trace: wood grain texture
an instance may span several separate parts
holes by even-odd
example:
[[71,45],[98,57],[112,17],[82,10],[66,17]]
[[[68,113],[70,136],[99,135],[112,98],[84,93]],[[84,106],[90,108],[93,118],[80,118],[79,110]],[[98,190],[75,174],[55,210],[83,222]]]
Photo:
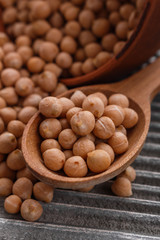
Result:
[[[121,82],[105,85],[99,85],[77,88],[82,91],[87,95],[98,91],[102,92],[108,96],[115,92],[124,93],[129,97],[130,101],[130,107],[136,110],[139,116],[139,121],[137,125],[132,129],[130,131],[128,135],[129,143],[129,148],[127,152],[117,158],[109,168],[105,172],[98,174],[89,175],[85,177],[81,178],[72,178],[58,174],[49,170],[44,166],[40,151],[40,143],[41,139],[38,133],[38,127],[43,118],[41,114],[38,112],[33,116],[27,125],[24,132],[22,142],[22,149],[24,156],[26,162],[29,168],[36,177],[41,180],[56,187],[73,189],[74,188],[81,188],[89,186],[98,184],[106,181],[112,178],[120,173],[128,166],[133,162],[141,150],[148,132],[150,121],[150,104],[151,100],[156,93],[160,90],[160,59],[146,68],[137,73]],[[76,89],[71,89],[58,97],[70,97]]]

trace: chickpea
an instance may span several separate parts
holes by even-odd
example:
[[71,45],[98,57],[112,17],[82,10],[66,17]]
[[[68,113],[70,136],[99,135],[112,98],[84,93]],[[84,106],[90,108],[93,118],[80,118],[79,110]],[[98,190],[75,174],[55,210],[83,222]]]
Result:
[[72,148],[74,143],[76,142],[77,138],[76,134],[70,129],[65,129],[59,134],[58,139],[58,140],[61,146],[65,149],[70,149]]
[[56,88],[52,93],[51,95],[55,97],[56,97],[61,94],[67,91],[69,89],[62,83],[58,83]]
[[52,11],[54,12],[58,10],[61,4],[61,0],[57,0],[51,1],[53,0],[48,0],[48,4],[50,5]]
[[115,125],[116,126],[120,126],[118,125],[122,124],[123,121],[125,116],[123,108],[117,105],[110,105],[106,106],[104,110],[104,114],[103,115],[108,117],[111,118]]
[[[7,53],[11,52],[15,52],[16,48],[15,44],[12,43],[12,42],[8,42],[4,44],[3,47],[3,53],[7,54]],[[4,57],[4,56],[3,55],[3,57]]]
[[84,159],[88,158],[87,157],[87,154],[92,151],[95,150],[95,146],[93,142],[93,141],[90,140],[85,137],[82,137],[78,139],[79,140],[75,142],[73,146],[73,153],[75,156],[79,156],[83,158]]
[[15,171],[11,170],[7,165],[5,161],[4,161],[0,163],[0,178],[8,178],[12,180],[16,179],[15,178]]
[[76,106],[73,104],[75,103],[71,102],[73,101],[65,97],[61,97],[63,98],[60,98],[60,100],[62,107],[62,111],[60,115],[60,117],[65,117],[67,112],[68,112],[68,110]]
[[16,171],[24,168],[25,166],[25,161],[21,150],[17,149],[13,151],[8,155],[8,156],[6,161],[7,165],[11,170],[15,170]]
[[118,177],[113,183],[111,187],[112,192],[116,195],[119,196],[124,197],[128,197],[132,195],[132,191],[131,182],[127,179],[129,178],[122,177]]
[[146,3],[146,1],[144,0],[136,0],[136,6],[138,10],[138,11],[142,11],[143,10]]
[[74,108],[69,109],[66,114],[66,115],[67,120],[69,123],[73,115],[83,110],[81,109],[83,108],[76,107],[72,107]]
[[108,62],[112,57],[112,55],[110,53],[103,51],[99,53],[98,53],[93,62],[94,62],[95,66],[98,68]]
[[71,67],[70,69],[70,73],[71,73],[73,77],[81,76],[83,74],[82,71],[82,63],[80,62],[74,62]]
[[99,143],[98,143],[95,148],[96,150],[100,149],[98,150],[103,150],[107,152],[109,155],[111,160],[111,164],[114,160],[115,159],[115,155],[114,152],[111,146],[103,142]]
[[25,77],[23,77],[18,80],[17,81],[15,85],[15,89],[18,95],[24,97],[29,95],[33,92],[34,86],[33,81],[29,78]]
[[80,10],[78,7],[72,6],[70,7],[69,7],[65,10],[64,15],[64,16],[67,21],[76,20],[78,17]]
[[129,106],[129,101],[127,97],[125,95],[118,93],[119,94],[114,94],[109,97],[109,104],[111,105],[115,105],[113,104],[118,105],[124,108],[128,108]]
[[[57,78],[60,77],[61,73],[62,75],[62,69],[60,67],[53,63],[49,63],[45,65],[44,70],[47,71],[53,72],[56,76]],[[61,82],[60,84],[62,84]]]
[[119,125],[116,129],[116,132],[120,132],[127,136],[127,131],[123,125]]
[[106,6],[107,10],[111,12],[119,10],[119,9],[121,5],[119,0],[107,0],[106,2]]
[[17,114],[15,110],[14,109],[9,107],[4,107],[6,108],[0,109],[0,115],[3,120],[3,121],[6,125],[11,121],[16,119],[17,118]]
[[90,96],[86,97],[84,101],[83,100],[82,109],[85,110],[90,111],[96,118],[100,118],[103,115],[104,111],[104,104],[100,98],[92,95],[93,96]]
[[23,46],[19,47],[17,51],[20,55],[22,59],[24,64],[28,62],[28,61],[33,55],[33,51],[31,47],[27,46]]
[[12,6],[14,4],[15,0],[1,0],[1,3],[2,7],[6,8]]
[[43,212],[43,209],[41,205],[38,201],[32,199],[28,199],[24,201],[21,206],[21,210],[20,208],[22,218],[26,220],[31,222],[36,221],[40,218]]
[[0,109],[1,109],[7,106],[6,102],[1,96],[0,98]]
[[49,23],[45,20],[36,20],[36,21],[32,23],[33,33],[37,36],[42,36],[46,34],[50,29],[51,27]]
[[73,156],[73,152],[70,150],[67,150],[63,151],[63,152],[65,156],[66,161],[67,159]]
[[27,167],[26,167],[22,169],[18,171],[17,170],[16,178],[18,179],[24,177],[25,177],[31,180],[33,184],[34,183],[37,182],[37,179],[35,178]]
[[86,97],[86,96],[82,91],[78,90],[74,92],[70,98],[73,103],[74,103],[76,107],[82,107],[82,104],[84,100]]
[[84,30],[83,32],[82,30],[78,38],[80,45],[83,47],[90,43],[96,42],[96,38],[92,32],[87,30]]
[[29,71],[25,69],[21,69],[19,72],[22,78],[23,77],[28,77],[29,79],[30,75]]
[[61,42],[63,35],[61,31],[59,29],[55,28],[51,28],[47,33],[45,37],[46,41],[51,42],[55,44],[59,44]]
[[113,50],[114,54],[116,55],[120,53],[124,47],[126,43],[125,41],[120,41],[116,43]]
[[113,149],[116,154],[121,154],[127,151],[129,145],[127,137],[122,133],[120,132],[115,132],[108,141],[109,144]]
[[48,203],[52,201],[53,197],[54,191],[53,187],[50,186],[42,182],[40,182],[36,183],[33,187],[33,192],[34,196],[37,200],[42,201]]
[[55,12],[50,19],[50,24],[51,22],[52,27],[60,29],[63,25],[64,24],[64,20],[62,16],[59,12]]
[[81,11],[79,15],[79,22],[84,29],[90,29],[92,25],[95,18],[95,17],[94,13],[90,10],[89,9],[85,9]]
[[27,199],[31,198],[33,185],[31,181],[32,180],[27,179],[29,178],[23,177],[21,178],[20,178],[14,182],[16,183],[13,184],[13,186],[12,190],[13,194],[18,196],[22,199],[24,200]]
[[126,40],[127,38],[128,26],[128,22],[126,21],[120,21],[117,25],[115,31],[118,38],[122,40]]
[[10,68],[20,69],[22,67],[23,63],[22,59],[19,53],[15,52],[9,52],[9,53],[5,55],[4,59],[4,63],[5,67]]
[[111,33],[109,34],[108,34],[103,37],[101,42],[103,49],[109,52],[113,52],[114,45],[118,42],[117,36],[115,34]]
[[42,114],[46,117],[57,117],[61,114],[62,110],[62,105],[59,99],[58,99],[54,97],[47,97],[43,99],[42,99],[39,104],[39,109]]
[[18,97],[16,93],[14,88],[12,87],[5,87],[7,88],[2,88],[4,89],[0,90],[0,96],[5,100],[8,105],[16,105],[18,102]]
[[9,42],[9,39],[6,33],[2,32],[0,32],[0,46],[3,47],[5,43]]
[[26,46],[30,46],[31,44],[31,38],[30,40],[29,36],[25,35],[22,35],[16,38],[16,45],[17,47]]
[[18,213],[20,210],[20,209],[22,202],[21,198],[15,195],[11,195],[5,199],[4,204],[4,208],[7,213],[14,214]]
[[59,50],[56,44],[51,42],[46,42],[48,41],[44,42],[40,45],[39,52],[40,57],[45,61],[50,62],[51,62],[55,59],[58,54]]
[[71,119],[71,121],[70,122],[72,130],[78,135],[83,136],[87,135],[87,134],[91,133],[95,126],[95,118],[93,114],[91,112],[87,111],[83,111],[76,113]]
[[51,9],[49,3],[46,1],[36,1],[34,5],[31,9],[33,15],[35,19],[46,19],[51,13]]
[[27,124],[31,117],[37,112],[37,108],[31,106],[27,106],[23,108],[18,114],[18,120],[19,120],[25,124]]
[[43,154],[44,163],[47,168],[54,171],[57,171],[63,168],[65,161],[65,157],[64,153],[60,150],[55,148],[50,149],[46,150]]
[[83,62],[85,59],[86,58],[84,49],[83,48],[79,48],[79,50],[78,48],[74,56],[76,61],[78,61]]
[[85,51],[86,56],[89,58],[93,58],[97,56],[97,54],[101,52],[102,50],[101,46],[97,43],[90,43],[86,45],[84,49]]
[[125,3],[127,4],[123,4],[120,8],[119,11],[121,16],[124,20],[128,20],[131,14],[135,9],[133,5],[128,3]]
[[[132,12],[129,17],[128,24],[130,29],[134,29],[138,24],[140,15],[139,16],[139,12],[135,10],[135,11]],[[132,30],[131,33],[133,33]]]
[[66,118],[62,118],[58,120],[60,121],[62,128],[62,130],[70,128],[70,124],[68,122]]
[[93,96],[100,98],[103,103],[104,103],[104,107],[107,105],[108,101],[106,95],[101,92],[96,92],[94,93],[89,95],[91,98],[92,96],[95,97]]
[[84,137],[88,139],[90,140],[94,143],[96,138],[93,133],[90,133]]
[[74,156],[72,157],[67,159],[64,165],[64,171],[67,176],[72,177],[82,177],[86,176],[86,175],[88,171],[87,166],[84,160],[84,159],[79,156]]
[[105,172],[103,171],[107,170],[111,163],[111,159],[109,154],[106,151],[102,150],[95,150],[93,151],[88,153],[87,162],[88,168],[93,172],[98,173]]
[[41,144],[41,152],[43,153],[47,150],[49,149],[56,148],[60,150],[61,150],[61,147],[57,140],[53,139],[48,139],[44,140]]
[[42,43],[44,43],[44,40],[40,39],[35,39],[35,41],[33,43],[32,47],[35,54],[39,54],[39,50]]
[[40,87],[35,87],[34,89],[34,93],[39,95],[43,98],[48,96],[49,94],[46,92],[42,91]]
[[120,177],[125,177],[129,179],[129,181],[133,182],[135,180],[136,176],[136,172],[133,167],[129,166],[130,167],[127,167],[125,171],[124,171],[119,175],[117,176]]
[[104,36],[109,32],[110,28],[110,24],[108,20],[104,18],[101,18],[94,20],[92,27],[92,31],[95,35],[95,36],[99,37],[103,37]]
[[99,12],[103,7],[103,1],[101,0],[87,0],[86,3],[85,7],[88,9],[89,9],[94,12]]
[[42,71],[44,67],[45,63],[41,58],[37,57],[31,57],[27,63],[27,67],[30,72],[34,73],[38,73]]
[[62,40],[60,46],[60,47],[63,52],[66,52],[70,54],[74,54],[75,53],[77,48],[77,44],[75,40],[70,36],[65,36]]
[[23,32],[32,39],[35,39],[36,37],[36,33],[35,35],[34,29],[32,24],[29,24],[23,27],[24,29],[24,31]]
[[[56,139],[61,131],[62,129],[61,125],[59,121],[60,120],[54,119],[44,119],[46,120],[42,121],[39,127],[39,131],[41,136],[45,139],[55,138]],[[53,127],[54,125],[54,129]]]
[[12,189],[13,181],[11,179],[7,178],[0,178],[0,196],[3,197],[10,195],[12,193]]
[[69,8],[73,6],[73,4],[69,2],[65,2],[61,4],[59,9],[62,14],[64,15],[65,11]]
[[16,22],[17,18],[17,9],[14,7],[9,7],[7,8],[3,11],[2,18],[4,24],[14,24],[12,23]]
[[55,74],[53,72],[49,71],[45,71],[39,76],[38,83],[39,85],[43,91],[47,92],[51,92],[55,90],[57,85],[57,78]]
[[4,132],[5,126],[3,119],[0,117],[0,134]]
[[38,94],[32,94],[30,95],[24,99],[23,104],[24,107],[29,106],[38,107],[40,102],[42,99],[42,97]]
[[73,60],[71,56],[66,52],[61,52],[57,55],[56,59],[56,63],[59,67],[63,69],[67,69],[71,67]]
[[18,120],[11,120],[8,124],[7,128],[8,132],[12,133],[16,138],[18,138],[22,136],[25,126],[25,124]]
[[20,77],[20,76],[19,72],[15,69],[9,68],[7,68],[3,70],[1,74],[1,78],[2,82],[6,87],[13,86],[15,83]]
[[66,23],[64,31],[65,31],[65,34],[74,38],[77,38],[79,35],[81,31],[81,27],[79,23],[79,22],[72,20],[74,21],[70,21]]
[[115,130],[115,126],[112,120],[109,118],[105,116],[103,116],[97,120],[95,124],[95,126],[93,132],[95,136],[101,139],[107,139],[109,138],[114,134]]
[[91,58],[87,58],[89,59],[86,59],[84,63],[82,65],[82,72],[85,74],[89,73],[95,70],[95,65],[94,67],[93,59]]
[[123,120],[122,125],[126,128],[131,128],[137,124],[138,120],[138,115],[135,111],[134,109],[128,108],[124,108],[124,115],[125,113],[124,122]]

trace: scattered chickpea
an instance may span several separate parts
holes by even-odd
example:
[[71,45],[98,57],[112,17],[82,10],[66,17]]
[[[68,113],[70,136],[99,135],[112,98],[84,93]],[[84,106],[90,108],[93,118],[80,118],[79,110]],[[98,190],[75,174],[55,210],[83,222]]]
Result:
[[[56,139],[61,131],[62,128],[60,123],[59,120],[52,118],[48,119],[44,119],[46,120],[42,121],[39,127],[40,135],[45,139],[49,139],[54,138]],[[53,125],[54,127],[54,128],[52,127]]]
[[50,186],[42,182],[37,182],[33,187],[33,192],[34,196],[37,200],[46,202],[47,203],[51,202],[53,198],[54,191],[53,187]]
[[111,187],[113,193],[118,196],[124,197],[128,197],[132,195],[132,191],[131,182],[127,179],[129,178],[123,177],[118,177],[113,183]]
[[107,139],[109,138],[114,134],[115,130],[115,126],[112,120],[109,118],[105,116],[103,116],[97,120],[96,121],[95,126],[93,132],[95,136],[101,139]]
[[31,181],[32,180],[27,179],[29,178],[23,177],[21,178],[20,178],[14,182],[12,189],[12,193],[15,195],[19,196],[20,198],[24,200],[27,199],[31,198],[33,185]]
[[129,143],[128,145],[128,141],[127,138],[123,133],[119,132],[115,132],[108,141],[109,144],[113,149],[116,154],[121,154],[127,151]]
[[18,213],[20,210],[20,209],[22,202],[21,198],[16,195],[11,195],[5,199],[4,204],[4,208],[7,213],[14,214]]
[[68,158],[65,163],[64,166],[64,171],[67,176],[72,177],[82,177],[86,176],[86,175],[88,171],[88,169],[86,163],[83,158],[82,158],[79,156],[75,156]]
[[40,59],[42,58],[36,57],[31,57],[27,63],[28,70],[33,73],[38,73],[42,71],[44,67],[45,63],[44,60]]
[[33,92],[34,86],[33,81],[29,78],[26,77],[26,78],[23,77],[16,81],[15,88],[16,91],[18,95],[24,97],[29,95]]
[[58,170],[62,169],[65,162],[65,157],[64,153],[60,150],[56,148],[54,148],[46,150],[43,154],[44,163],[47,168],[54,171],[58,171]]
[[74,143],[73,148],[73,154],[76,156],[81,156],[85,161],[87,157],[87,155],[88,153],[94,150],[95,150],[95,146],[93,142],[93,141],[90,140],[85,137],[82,137],[80,138]]
[[43,212],[43,209],[41,205],[38,201],[32,199],[28,199],[26,200],[22,203],[20,211],[21,213],[22,218],[26,220],[31,222],[36,221],[40,218]]
[[0,196],[3,197],[10,195],[12,192],[13,181],[11,179],[7,178],[0,178]]
[[130,167],[127,167],[125,171],[124,171],[119,175],[117,176],[120,177],[126,177],[127,178],[132,182],[135,180],[136,176],[136,172],[132,166],[128,166]]
[[9,52],[9,53],[5,55],[4,59],[4,63],[5,67],[10,68],[20,69],[22,67],[23,63],[23,61],[19,53],[17,52]]

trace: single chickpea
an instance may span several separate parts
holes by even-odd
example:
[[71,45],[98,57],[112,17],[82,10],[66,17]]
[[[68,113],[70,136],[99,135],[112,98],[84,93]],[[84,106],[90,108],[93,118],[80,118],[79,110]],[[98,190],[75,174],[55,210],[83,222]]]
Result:
[[85,53],[88,58],[93,58],[97,56],[97,54],[101,52],[102,51],[102,47],[97,43],[90,43],[86,45],[84,49]]
[[112,164],[113,160],[114,162],[115,156],[114,152],[111,146],[105,143],[101,142],[102,143],[97,144],[95,148],[96,150],[100,149],[98,150],[103,150],[107,152],[109,154],[111,161]]
[[50,6],[52,11],[54,12],[58,10],[61,4],[61,0],[57,0],[51,1],[53,0],[48,0],[48,2]]
[[25,124],[18,120],[11,120],[8,124],[7,128],[8,132],[12,133],[16,138],[18,138],[22,136],[25,126]]
[[135,180],[136,176],[136,172],[133,167],[129,166],[130,167],[127,167],[125,171],[124,171],[119,175],[117,176],[120,177],[125,177],[129,179],[129,181],[133,182]]
[[132,12],[129,17],[128,23],[129,29],[134,29],[138,24],[140,15],[138,11],[136,10]]
[[98,173],[105,172],[103,171],[107,170],[111,163],[111,159],[110,156],[106,151],[102,150],[95,150],[93,151],[88,153],[87,156],[87,162],[88,168],[93,172]]
[[100,11],[103,7],[103,1],[99,0],[87,0],[85,4],[85,6],[86,8],[91,10],[92,11],[96,13]]
[[15,88],[16,91],[18,95],[24,97],[30,95],[32,93],[33,93],[34,86],[33,82],[30,78],[24,77],[20,78],[20,79],[16,81]]
[[79,50],[78,48],[74,56],[74,57],[76,61],[83,62],[85,59],[86,58],[84,49],[83,48],[79,48]]
[[111,189],[114,194],[118,196],[124,197],[128,197],[132,195],[132,189],[131,182],[127,179],[129,178],[123,177],[118,177],[113,183],[111,187]]
[[62,111],[60,115],[60,117],[64,118],[66,115],[66,114],[69,110],[70,109],[76,106],[73,104],[75,103],[71,102],[73,101],[65,97],[63,97],[59,99],[61,103],[62,107]]
[[86,96],[82,91],[78,90],[74,92],[70,98],[73,103],[74,103],[76,107],[82,107],[82,104],[84,100],[86,97]]
[[65,156],[66,161],[67,159],[73,156],[73,152],[70,150],[67,150],[63,151],[63,152]]
[[33,55],[33,51],[31,47],[27,46],[22,46],[18,48],[17,51],[20,55],[22,59],[24,64],[28,62],[28,61]]
[[87,135],[87,134],[91,133],[95,126],[95,118],[93,114],[91,112],[87,111],[83,111],[76,113],[71,119],[71,121],[70,122],[72,130],[78,135],[83,136]]
[[106,2],[106,6],[107,10],[111,12],[119,10],[119,9],[121,5],[120,1],[118,0],[107,0]]
[[25,107],[28,106],[32,106],[38,108],[39,104],[42,99],[42,97],[38,94],[31,94],[25,98],[23,102],[23,106]]
[[15,195],[11,195],[5,199],[4,204],[4,208],[7,213],[11,214],[15,214],[19,212],[20,210],[20,209],[22,202],[21,198]]
[[58,120],[60,121],[62,128],[62,130],[70,128],[70,124],[68,122],[66,118],[62,118]]
[[24,201],[21,206],[21,210],[20,208],[22,218],[26,220],[31,222],[36,221],[40,218],[43,212],[43,210],[42,205],[37,201],[32,199],[28,199]]
[[116,129],[116,132],[120,132],[127,136],[127,131],[123,125],[119,125]]
[[135,112],[136,111],[130,108],[124,108],[124,115],[125,113],[124,122],[123,120],[122,125],[126,128],[131,128],[137,124],[138,120],[138,114]]
[[94,141],[92,141],[85,137],[82,137],[80,138],[74,143],[73,148],[73,153],[75,156],[79,156],[83,158],[85,161],[87,158],[87,154],[92,151],[95,150],[95,146],[93,142]]
[[122,50],[124,47],[126,43],[125,41],[118,41],[114,46],[114,47],[113,51],[115,55],[119,54]]
[[56,89],[50,94],[55,97],[56,97],[61,94],[67,91],[69,89],[66,87],[67,86],[62,83],[58,83]]
[[29,24],[23,27],[24,28],[24,32],[23,30],[24,34],[25,34],[31,38],[31,39],[35,39],[36,37],[36,35],[34,31],[33,26],[32,24]]
[[0,90],[0,96],[5,100],[8,105],[16,105],[18,102],[18,97],[14,88],[12,87],[5,87],[7,88],[2,88],[4,89]]
[[84,30],[83,32],[82,30],[78,38],[80,45],[83,47],[90,43],[96,42],[96,38],[92,32],[88,30]]
[[49,63],[45,65],[44,70],[47,71],[53,72],[56,76],[56,77],[60,77],[60,76],[62,73],[62,69],[55,64],[53,63]]
[[7,178],[0,178],[0,196],[3,197],[10,195],[12,192],[13,181],[11,179]]
[[79,15],[79,22],[84,29],[90,29],[92,25],[94,20],[95,20],[95,16],[93,12],[92,11],[88,9],[85,9],[81,11]]
[[64,166],[64,171],[67,176],[72,177],[82,177],[86,176],[86,175],[88,171],[88,169],[86,163],[83,158],[82,158],[79,156],[75,156],[68,158],[65,163]]
[[108,117],[111,118],[114,123],[116,127],[122,124],[123,121],[125,116],[123,108],[117,105],[110,105],[106,106],[104,110],[104,114],[103,115]]
[[19,120],[25,124],[27,124],[31,117],[37,112],[37,108],[30,106],[26,106],[28,107],[24,107],[18,114],[18,120]]
[[118,40],[116,35],[112,33],[110,33],[108,34],[103,37],[101,42],[103,49],[109,52],[113,52],[114,45],[118,42]]
[[83,110],[86,110],[91,112],[96,118],[100,118],[103,115],[104,111],[104,104],[100,98],[92,95],[87,97],[86,97],[83,102],[82,107]]
[[1,134],[0,137],[0,153],[5,154],[12,152],[16,147],[17,145],[17,141],[15,137],[12,133],[6,132],[5,132]]
[[35,39],[32,46],[33,50],[36,55],[39,54],[39,50],[42,43],[44,43],[44,40],[37,38],[39,39]]
[[6,54],[10,52],[15,52],[16,48],[15,44],[11,42],[8,42],[4,44],[3,47],[3,52]]
[[49,23],[45,20],[38,20],[32,23],[32,25],[33,31],[36,36],[42,36],[46,34],[50,29],[51,27]]
[[[39,127],[39,131],[41,136],[45,139],[57,138],[62,129],[61,125],[59,120],[55,119],[51,119],[50,117],[50,119],[46,119],[43,121],[41,123]],[[53,127],[54,125],[54,129]]]
[[0,134],[4,132],[5,126],[3,119],[0,117]]
[[95,65],[94,67],[93,59],[91,58],[87,58],[89,59],[86,59],[84,63],[82,65],[82,72],[85,74],[89,73],[95,70]]
[[64,18],[68,21],[76,20],[78,17],[80,10],[78,7],[72,6],[68,8],[67,8],[64,13]]
[[65,36],[65,38],[64,36],[60,44],[61,51],[66,52],[70,54],[74,54],[75,53],[77,48],[77,44],[73,37],[69,36]]
[[103,116],[97,120],[95,124],[95,126],[93,132],[95,136],[101,139],[107,139],[109,138],[114,134],[115,130],[115,126],[112,120],[109,118],[105,116]]
[[58,137],[58,140],[61,146],[65,149],[72,149],[74,143],[76,142],[77,138],[76,134],[71,130],[73,129],[64,129],[63,131],[62,129],[62,133],[61,131]]
[[12,170],[17,171],[24,168],[26,165],[25,166],[25,161],[21,150],[17,149],[13,151],[7,156],[6,162],[8,167]]
[[63,35],[61,31],[59,29],[55,28],[51,28],[47,33],[45,37],[45,40],[49,42],[51,42],[55,44],[59,44],[61,42]]
[[12,23],[16,22],[17,18],[17,10],[16,8],[11,6],[12,7],[9,7],[4,10],[3,9],[2,18],[4,24],[14,24]]
[[83,110],[81,109],[83,108],[76,107],[72,107],[74,108],[69,109],[66,114],[66,115],[67,120],[69,123],[73,115]]
[[124,108],[128,108],[129,106],[129,101],[127,97],[125,95],[118,93],[119,94],[114,94],[109,97],[109,104],[111,105],[115,105],[113,104],[118,105]]
[[14,182],[12,189],[12,193],[15,195],[19,196],[20,198],[24,200],[27,199],[31,198],[33,186],[32,181],[25,177],[21,177],[23,178],[20,178]]
[[6,161],[4,161],[0,163],[0,178],[8,178],[12,180],[16,179],[15,178],[15,171],[12,170],[7,166]]
[[126,40],[127,39],[128,27],[128,22],[126,21],[120,21],[117,25],[115,31],[118,38],[122,40]]
[[73,77],[81,76],[83,74],[82,71],[82,62],[74,62],[71,67],[70,69],[70,73],[71,73]]
[[7,125],[10,121],[15,120],[16,120],[17,116],[17,115],[16,111],[12,108],[8,107],[4,107],[6,108],[0,109],[0,115],[3,120],[4,124]]
[[50,117],[57,117],[61,114],[62,110],[62,105],[59,99],[58,99],[54,97],[47,97],[43,99],[42,99],[39,104],[39,109],[40,111],[44,116],[49,118]]
[[25,177],[31,180],[33,184],[38,181],[37,180],[36,178],[35,178],[27,167],[26,167],[22,169],[18,171],[17,170],[16,178],[18,179],[24,177]]
[[115,132],[111,137],[110,139],[109,137],[108,143],[113,149],[116,154],[121,154],[127,151],[129,145],[127,137],[122,133],[120,132]]
[[42,141],[41,145],[40,149],[41,147],[41,151],[43,154],[46,150],[54,148],[61,150],[61,147],[57,140],[53,139],[47,139],[43,141]]
[[38,83],[42,90],[46,92],[51,92],[55,90],[57,85],[57,78],[55,74],[53,72],[49,71],[43,71],[45,72],[41,73],[40,77],[39,75]]
[[66,23],[64,31],[65,31],[65,34],[74,38],[77,38],[79,35],[81,31],[81,27],[79,22],[72,20],[74,21],[70,21]]
[[144,9],[146,2],[146,0],[136,0],[136,7],[138,11],[142,11]]
[[6,102],[1,96],[0,98],[0,109],[1,109],[7,106]]
[[100,98],[103,103],[104,103],[104,107],[107,105],[108,101],[107,97],[106,96],[106,95],[101,92],[96,92],[94,93],[89,95],[91,98],[92,96],[95,97],[93,96]]
[[37,57],[31,57],[27,63],[27,67],[30,72],[34,73],[38,73],[42,71],[45,65],[44,59],[43,61],[41,58]]
[[[89,192],[95,187],[93,186],[87,186],[87,187],[76,189],[77,191],[82,192]],[[74,190],[74,189],[73,188],[73,190]]]
[[5,55],[4,59],[4,63],[5,67],[10,68],[20,69],[22,67],[23,63],[22,59],[19,53],[15,52],[9,52],[9,53]]
[[46,1],[36,1],[34,5],[31,9],[33,15],[35,19],[44,19],[48,18],[51,13],[51,9],[49,3]]
[[42,201],[48,203],[52,201],[53,197],[54,191],[53,187],[50,186],[42,182],[40,182],[36,183],[33,187],[33,194],[36,199],[40,201]]
[[20,22],[27,22],[28,18],[28,10],[24,10],[26,9],[23,10],[19,12],[18,11],[18,16],[17,17]]
[[69,8],[73,6],[74,5],[70,2],[65,2],[61,4],[59,9],[62,14],[64,15],[65,11]]
[[65,161],[65,157],[64,153],[60,150],[55,148],[50,149],[46,150],[43,154],[44,163],[47,168],[54,171],[58,171],[63,168]]
[[109,61],[112,57],[112,55],[110,53],[103,51],[99,53],[98,53],[93,61],[96,67],[99,68],[100,67]]
[[56,59],[56,63],[59,67],[63,69],[67,69],[71,67],[73,60],[70,54],[66,52],[61,52],[57,55]]
[[13,86],[15,83],[20,77],[20,73],[15,69],[9,68],[7,68],[3,70],[1,74],[1,78],[2,82],[6,87]]
[[64,20],[63,17],[59,12],[55,12],[51,17],[50,19],[50,23],[52,26],[52,27],[60,29],[60,27],[61,29],[64,24]]
[[26,46],[30,46],[31,44],[31,38],[30,40],[29,36],[25,35],[22,35],[16,38],[16,45],[17,47]]
[[94,21],[92,27],[92,32],[93,32],[95,36],[100,37],[98,38],[105,36],[110,30],[110,24],[108,20],[104,18],[100,18],[95,20]]
[[44,42],[40,45],[39,52],[40,57],[45,61],[50,62],[51,62],[55,59],[59,52],[59,50],[56,44],[51,42],[46,42],[48,41]]
[[125,3],[127,4],[123,4],[120,8],[119,11],[121,16],[124,20],[128,20],[131,14],[135,9],[133,5],[128,3]]
[[12,29],[11,34],[15,37],[17,37],[23,34],[24,34],[24,30],[26,26],[26,24],[21,22],[17,22],[12,25]]

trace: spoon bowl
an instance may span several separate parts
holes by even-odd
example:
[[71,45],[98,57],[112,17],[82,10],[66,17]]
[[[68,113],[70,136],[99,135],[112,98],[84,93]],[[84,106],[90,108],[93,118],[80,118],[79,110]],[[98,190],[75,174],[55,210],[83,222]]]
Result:
[[123,154],[117,157],[110,167],[104,172],[97,174],[89,173],[86,177],[80,178],[71,178],[66,176],[60,172],[53,172],[46,168],[43,162],[40,150],[40,144],[42,140],[38,132],[39,123],[45,118],[38,112],[34,115],[28,123],[26,127],[23,135],[22,144],[22,149],[26,163],[31,172],[40,180],[55,187],[73,189],[83,188],[98,184],[106,181],[114,177],[119,174],[127,168],[135,159],[141,150],[145,141],[148,132],[150,121],[150,103],[153,98],[160,89],[160,58],[157,61],[139,72],[124,80],[120,82],[111,84],[88,86],[70,90],[59,96],[60,97],[69,97],[77,90],[81,90],[87,95],[96,92],[101,92],[108,96],[114,93],[120,93],[124,94],[129,97],[130,103],[130,107],[134,109],[138,114],[139,120],[137,124],[134,128],[130,130],[128,134],[129,146],[128,150]]

